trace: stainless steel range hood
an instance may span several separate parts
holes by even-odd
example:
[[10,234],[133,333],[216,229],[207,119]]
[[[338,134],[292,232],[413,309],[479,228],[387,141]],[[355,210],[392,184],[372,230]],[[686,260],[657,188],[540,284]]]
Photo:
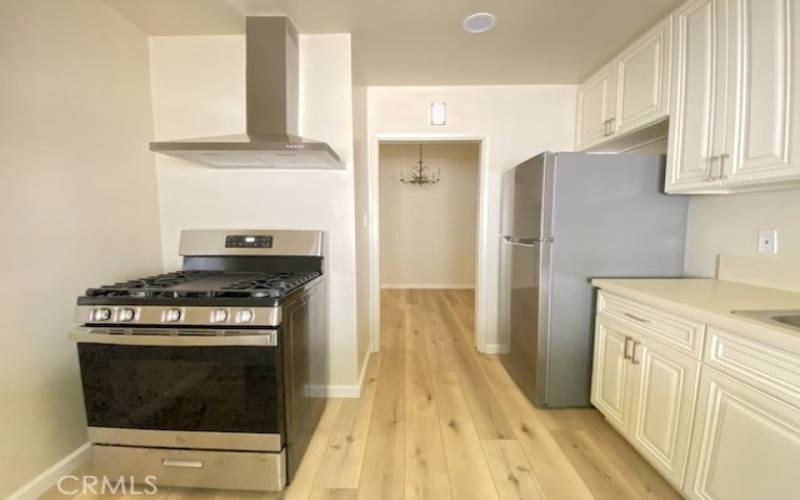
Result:
[[152,142],[149,149],[155,152],[179,157],[202,163],[212,167],[314,169],[329,169],[344,168],[340,158],[327,143],[297,136],[298,114],[298,45],[297,34],[287,17],[247,17],[246,25],[246,134]]

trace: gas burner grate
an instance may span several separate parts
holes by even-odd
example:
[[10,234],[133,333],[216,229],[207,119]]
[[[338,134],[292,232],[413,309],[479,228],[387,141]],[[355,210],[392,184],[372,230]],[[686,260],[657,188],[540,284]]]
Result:
[[[220,271],[181,271],[123,282],[97,288],[91,288],[86,291],[86,297],[125,298],[147,298],[166,299],[187,298],[191,299],[214,298],[279,298],[319,276],[319,272],[236,273]],[[215,288],[204,289],[199,286],[196,290],[189,287],[177,288],[192,282],[215,277],[222,278],[229,278],[233,283]]]

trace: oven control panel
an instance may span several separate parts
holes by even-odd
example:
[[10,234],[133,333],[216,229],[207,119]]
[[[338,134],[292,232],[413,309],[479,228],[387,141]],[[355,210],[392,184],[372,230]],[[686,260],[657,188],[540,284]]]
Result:
[[281,307],[216,307],[194,306],[190,307],[172,306],[153,306],[78,306],[75,317],[76,323],[81,324],[127,326],[153,326],[157,325],[172,326],[211,326],[215,327],[232,326],[278,326],[281,321]]
[[272,248],[273,244],[273,237],[270,235],[227,235],[225,241],[225,248]]

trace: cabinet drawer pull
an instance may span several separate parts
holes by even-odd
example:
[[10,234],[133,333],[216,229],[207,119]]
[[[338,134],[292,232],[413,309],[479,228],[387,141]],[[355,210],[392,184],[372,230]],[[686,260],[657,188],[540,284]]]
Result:
[[631,356],[631,360],[633,364],[638,364],[641,362],[640,361],[637,357],[637,348],[641,343],[637,341],[634,341]]
[[651,323],[651,321],[647,319],[643,318],[627,312],[623,314],[627,317],[640,323],[649,324]]
[[190,460],[168,459],[162,459],[162,467],[185,468],[200,469],[204,467],[204,462],[197,460]]
[[624,359],[630,360],[631,359],[631,355],[629,350],[629,346],[630,346],[633,339],[632,337],[628,337],[626,336],[624,340],[624,350],[623,355]]

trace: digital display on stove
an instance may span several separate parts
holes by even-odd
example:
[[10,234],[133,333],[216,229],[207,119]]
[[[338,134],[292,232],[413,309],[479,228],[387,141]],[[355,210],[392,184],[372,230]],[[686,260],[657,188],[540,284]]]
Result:
[[226,235],[225,246],[227,248],[272,248],[273,242],[273,237],[270,235]]

